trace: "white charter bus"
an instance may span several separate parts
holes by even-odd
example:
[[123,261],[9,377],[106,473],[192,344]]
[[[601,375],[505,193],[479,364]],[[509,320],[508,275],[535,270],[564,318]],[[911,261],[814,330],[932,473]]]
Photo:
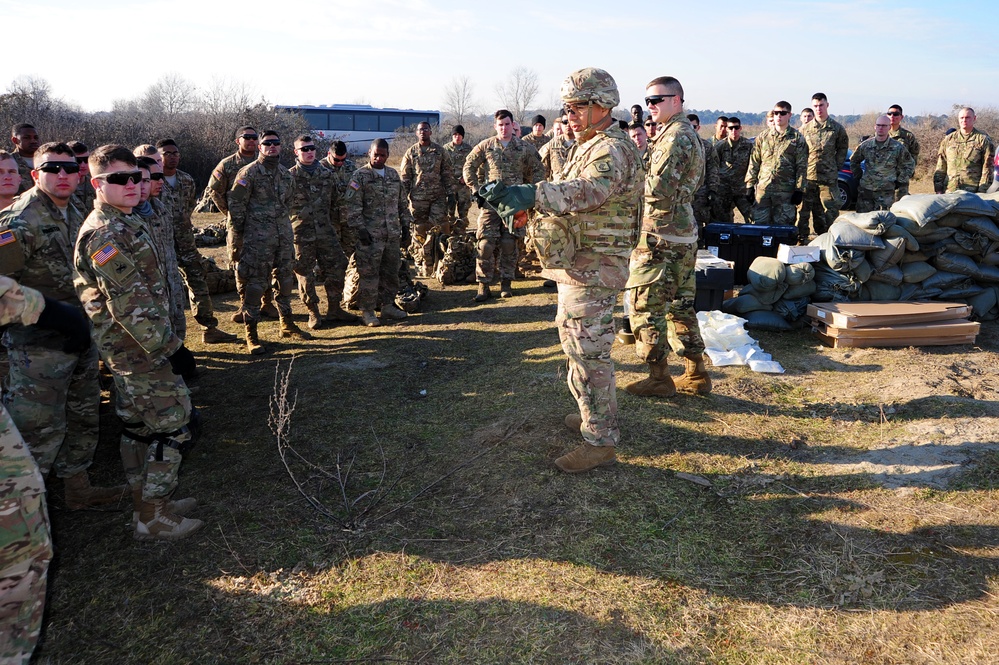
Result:
[[341,140],[346,143],[350,152],[359,154],[366,152],[371,141],[377,137],[392,141],[398,128],[414,126],[421,122],[428,122],[433,126],[440,125],[440,111],[387,108],[379,108],[368,105],[346,105],[336,104],[319,106],[304,105],[298,106],[277,105],[275,109],[301,113],[310,125],[314,133],[319,139],[330,140]]

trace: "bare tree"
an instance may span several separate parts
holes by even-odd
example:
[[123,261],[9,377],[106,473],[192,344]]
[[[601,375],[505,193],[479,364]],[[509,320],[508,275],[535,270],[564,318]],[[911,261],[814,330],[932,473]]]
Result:
[[457,123],[462,124],[466,116],[475,112],[473,98],[474,86],[468,76],[454,77],[445,88],[442,109],[445,113],[453,117]]
[[194,110],[199,100],[198,90],[196,86],[178,73],[167,73],[147,88],[142,98],[142,105],[147,111],[168,116],[172,116]]
[[535,71],[523,66],[518,66],[510,74],[506,81],[497,85],[496,92],[502,104],[514,115],[514,119],[519,122],[523,121],[526,110],[531,107],[539,91],[539,77]]

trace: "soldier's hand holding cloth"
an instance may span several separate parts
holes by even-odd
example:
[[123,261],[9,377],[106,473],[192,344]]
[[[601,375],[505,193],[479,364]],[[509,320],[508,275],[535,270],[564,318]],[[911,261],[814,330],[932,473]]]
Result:
[[536,196],[536,188],[534,184],[526,184],[506,186],[502,181],[491,181],[482,186],[478,193],[504,220],[511,231],[515,228],[522,228],[526,223],[526,215],[518,215],[518,213],[524,213],[534,207]]

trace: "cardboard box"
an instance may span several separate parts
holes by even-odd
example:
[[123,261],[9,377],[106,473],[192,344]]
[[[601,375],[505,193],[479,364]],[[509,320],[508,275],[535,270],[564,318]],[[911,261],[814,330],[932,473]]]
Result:
[[778,248],[777,259],[783,263],[787,264],[806,263],[814,263],[820,261],[820,247],[804,246],[793,246],[784,244],[780,244]]
[[882,326],[856,328],[842,328],[829,325],[821,321],[814,321],[813,330],[830,337],[845,339],[873,339],[910,341],[912,345],[919,346],[921,339],[948,337],[962,338],[971,335],[977,335],[981,324],[963,319],[929,323]]
[[878,326],[889,326],[942,321],[968,318],[972,312],[972,307],[962,303],[930,302],[859,302],[837,303],[810,303],[807,308],[807,315],[814,320],[839,328],[856,328]]

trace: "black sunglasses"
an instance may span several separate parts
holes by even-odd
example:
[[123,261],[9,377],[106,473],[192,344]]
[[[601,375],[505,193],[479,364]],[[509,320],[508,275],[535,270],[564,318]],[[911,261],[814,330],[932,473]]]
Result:
[[241,139],[249,141],[254,141],[258,140],[258,135],[254,134],[244,134],[240,136]]
[[261,145],[266,146],[279,146],[281,145],[281,141],[276,139],[272,139],[270,140],[265,140],[261,142]]
[[334,157],[333,160],[334,163],[343,163],[345,162],[347,158],[345,157]]
[[667,98],[671,98],[679,95],[673,94],[667,94],[665,95],[660,95],[645,97],[644,99],[646,106],[650,106],[649,107],[657,105]]
[[161,171],[157,173],[150,173],[150,180],[155,181],[159,181],[163,179],[164,179],[164,175]]
[[782,110],[774,110],[773,113],[775,115],[785,116],[790,114],[790,111]]
[[890,111],[886,113],[886,115],[891,116],[901,116],[902,114],[903,113],[899,112]]
[[80,167],[79,163],[71,162],[49,162],[47,161],[36,167],[35,170],[51,174],[57,174],[60,170],[64,170],[66,174],[75,174],[80,172]]
[[305,146],[301,146],[301,147],[297,149],[303,152],[311,152],[316,150],[316,146],[314,145],[307,145]]
[[[103,173],[93,177],[96,179],[105,179],[109,184],[122,186],[127,185],[129,181],[135,184],[140,184],[142,177],[141,171]],[[152,173],[150,177],[152,180]],[[161,176],[162,174],[157,174]]]
[[76,161],[78,164],[82,164],[88,161],[89,157],[89,155],[87,156],[77,156],[75,157]]
[[730,130],[734,131],[735,130],[741,130],[741,125],[737,126],[727,126],[727,129]]

